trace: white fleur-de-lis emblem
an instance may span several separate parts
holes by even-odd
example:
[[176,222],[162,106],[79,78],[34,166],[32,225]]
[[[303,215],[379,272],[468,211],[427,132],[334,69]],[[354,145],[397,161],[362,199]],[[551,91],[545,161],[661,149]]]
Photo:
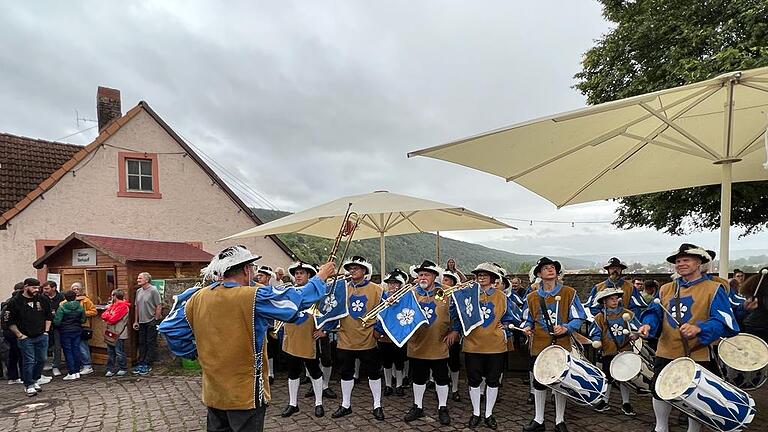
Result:
[[426,307],[422,309],[427,320],[430,320],[434,313],[434,311],[432,308]]
[[465,307],[465,313],[467,316],[471,316],[473,312],[474,308],[469,298],[465,298],[467,299],[464,299]]
[[487,320],[490,317],[491,313],[491,309],[485,306],[482,306],[481,309],[481,315],[483,319],[483,320]]
[[[685,314],[688,310],[688,307],[684,304],[681,303],[679,306],[680,306],[680,313],[681,317],[685,315]],[[677,315],[677,305],[673,305],[670,310],[671,310],[672,315],[676,317]]]
[[351,305],[351,307],[354,312],[358,312],[362,311],[364,307],[364,303],[360,300],[355,300]]
[[624,330],[623,326],[622,326],[618,324],[613,324],[611,327],[611,332],[612,332],[614,336],[622,336],[623,334],[623,330]]
[[396,316],[401,326],[405,326],[410,324],[414,321],[415,311],[412,309],[408,308],[404,308]]
[[323,310],[326,312],[330,311],[338,305],[338,301],[336,300],[335,296],[330,296],[325,298]]

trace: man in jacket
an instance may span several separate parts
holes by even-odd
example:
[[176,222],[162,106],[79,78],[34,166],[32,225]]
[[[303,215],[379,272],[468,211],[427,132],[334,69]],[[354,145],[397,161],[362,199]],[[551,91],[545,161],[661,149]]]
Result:
[[[52,352],[52,362],[50,366],[46,366],[44,370],[52,369],[53,376],[57,376],[61,375],[60,368],[62,350],[59,332],[59,329],[54,326],[49,333],[49,347]],[[46,281],[41,286],[42,292],[49,300],[52,313],[55,314],[60,304],[65,301],[64,296],[57,289],[57,283],[53,281]]]

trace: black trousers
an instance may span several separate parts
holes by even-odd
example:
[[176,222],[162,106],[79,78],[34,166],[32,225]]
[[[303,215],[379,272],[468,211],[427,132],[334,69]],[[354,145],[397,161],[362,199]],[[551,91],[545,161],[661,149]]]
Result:
[[137,360],[139,364],[151,365],[157,358],[157,339],[158,333],[157,329],[158,321],[153,319],[152,321],[145,323],[139,323],[138,348],[138,356]]
[[404,364],[407,358],[407,350],[406,346],[399,348],[393,343],[382,342],[378,344],[381,355],[383,368],[390,369],[394,366],[395,369],[401,371],[404,369]]
[[613,384],[615,380],[614,379],[611,374],[610,367],[611,361],[616,357],[616,353],[611,355],[602,355],[602,370],[606,377],[609,384]]
[[[280,344],[278,338],[274,338],[268,334],[267,339],[267,353],[268,359],[275,359],[280,349]],[[271,330],[268,331],[271,332]]]
[[8,350],[7,371],[6,375],[9,380],[16,380],[21,378],[22,369],[23,365],[22,366],[23,359],[17,343],[17,338],[11,331],[4,331],[3,334],[8,346]]
[[266,406],[262,405],[254,409],[244,410],[221,410],[209,407],[207,410],[207,432],[242,432],[263,431]]
[[430,371],[431,371],[436,385],[446,385],[450,384],[450,380],[448,372],[448,359],[427,360],[423,359],[409,358],[413,383],[417,385],[425,385],[429,379]]
[[457,342],[449,347],[449,351],[448,366],[451,372],[459,372],[461,367],[461,363],[460,359],[462,346],[460,342]]
[[347,350],[338,348],[337,353],[340,364],[340,370],[341,380],[349,381],[354,379],[355,360],[360,358],[360,378],[366,376],[370,380],[381,379],[381,371],[382,367],[381,358],[378,348],[374,348],[366,350]]
[[309,359],[298,357],[285,353],[285,360],[288,371],[288,378],[292,380],[299,379],[305,367],[308,370],[310,378],[315,379],[322,377],[319,360],[315,358],[313,359]]
[[333,367],[333,352],[331,348],[330,339],[327,335],[324,337],[319,338],[315,341],[316,345],[316,357],[320,362],[323,367]]
[[504,359],[506,352],[502,353],[487,354],[471,353],[465,353],[464,357],[468,383],[469,387],[478,387],[482,384],[482,379],[485,378],[486,385],[492,388],[499,387],[501,375],[503,371]]

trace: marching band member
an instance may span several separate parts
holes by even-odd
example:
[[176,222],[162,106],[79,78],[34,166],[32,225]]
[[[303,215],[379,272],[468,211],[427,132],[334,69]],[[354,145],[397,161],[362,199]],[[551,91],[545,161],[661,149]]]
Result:
[[[717,370],[710,356],[709,346],[721,337],[729,337],[738,333],[739,328],[732,310],[724,286],[702,275],[700,265],[710,261],[710,255],[702,248],[685,243],[666,260],[675,265],[675,269],[679,277],[661,287],[658,294],[659,303],[652,303],[641,316],[642,326],[638,329],[642,336],[659,337],[654,366],[654,380],[652,381],[653,407],[656,418],[655,432],[667,432],[669,416],[672,406],[658,398],[656,391],[656,378],[663,368],[676,358],[687,356],[711,371]],[[701,424],[689,417],[688,432],[698,432],[701,428]]]
[[[586,316],[575,290],[559,282],[558,277],[562,269],[561,264],[546,257],[541,257],[532,271],[541,280],[536,290],[528,294],[523,314],[525,333],[531,338],[531,359],[529,365],[532,372],[537,355],[549,345],[556,344],[571,352],[571,339],[569,335],[578,331]],[[523,428],[523,432],[544,432],[544,415],[546,400],[546,387],[533,378],[535,415],[533,420]],[[564,416],[567,396],[555,392],[555,432],[567,432]]]
[[[451,381],[451,397],[453,401],[460,402],[461,398],[458,389],[460,367],[461,367],[460,359],[461,351],[461,337],[456,342],[449,346],[449,355],[448,364]],[[445,287],[449,287],[454,286],[459,283],[460,278],[457,274],[447,270],[443,271],[442,285]]]
[[374,332],[373,326],[362,326],[360,320],[369,310],[381,302],[382,288],[368,279],[372,272],[372,266],[364,257],[354,256],[343,264],[343,268],[348,272],[351,279],[347,284],[347,299],[349,311],[349,315],[339,320],[340,326],[338,337],[337,353],[340,364],[342,396],[342,402],[338,409],[332,414],[332,418],[339,418],[351,414],[351,395],[355,383],[354,378],[355,360],[360,358],[361,366],[361,375],[367,376],[373,399],[373,415],[376,420],[384,420],[384,412],[381,406],[381,361]]
[[[277,336],[273,334],[274,326],[274,321],[269,324],[267,335],[267,350],[268,360],[269,380],[270,386],[274,381],[274,359],[279,349],[279,344]],[[264,265],[258,267],[255,277],[256,287],[266,286],[270,285],[270,281],[274,277],[274,273],[271,267]]]
[[595,295],[602,290],[608,288],[618,288],[623,289],[622,306],[630,310],[636,314],[640,314],[647,306],[644,300],[637,289],[633,286],[632,282],[621,277],[623,271],[628,267],[616,257],[611,257],[603,268],[608,272],[609,277],[604,281],[594,286],[591,290],[588,298],[584,305],[587,307],[592,317],[593,317],[602,310],[602,305],[595,303]]
[[263,430],[266,405],[270,398],[270,390],[266,375],[264,345],[268,323],[275,320],[288,321],[296,319],[299,312],[305,310],[325,295],[326,287],[324,279],[335,272],[335,264],[331,262],[325,263],[303,289],[289,288],[284,289],[260,288],[249,286],[256,269],[252,263],[260,258],[242,245],[226,248],[215,256],[205,271],[207,276],[223,279],[199,290],[187,300],[184,308],[185,319],[194,335],[197,356],[203,372],[202,399],[208,410],[207,417],[207,430]]
[[[468,428],[476,428],[480,422],[480,402],[482,391],[480,387],[484,379],[487,387],[484,425],[495,430],[498,423],[492,413],[498,394],[499,385],[507,349],[506,338],[506,329],[502,326],[511,323],[519,327],[521,318],[516,306],[495,285],[501,277],[499,267],[491,263],[482,263],[472,271],[480,288],[480,309],[482,324],[470,332],[463,340],[463,351],[465,355],[465,364],[473,413],[468,423]],[[457,332],[460,328],[456,319],[453,327]]]
[[435,301],[435,288],[441,285],[435,281],[442,278],[443,270],[432,261],[424,260],[422,264],[411,269],[418,275],[418,285],[414,288],[415,294],[420,306],[429,322],[418,329],[409,340],[407,345],[408,357],[411,362],[414,404],[404,417],[406,424],[424,416],[422,404],[427,382],[432,374],[438,399],[438,415],[441,425],[449,425],[451,420],[447,407],[450,380],[448,370],[449,346],[453,345],[458,339],[459,335],[458,331],[452,331],[452,319],[449,311],[450,303],[450,298],[440,301]]
[[[284,417],[289,417],[300,410],[297,404],[301,373],[306,369],[309,374],[315,397],[315,417],[324,417],[324,409],[322,403],[323,389],[323,376],[316,354],[316,346],[314,337],[315,331],[314,321],[311,313],[302,310],[295,322],[284,324],[283,351],[285,353],[288,376],[289,403],[280,415]],[[316,275],[317,271],[314,266],[298,261],[290,266],[288,270],[295,282],[295,287],[302,287],[307,284],[310,278]]]
[[[377,328],[378,340],[378,345],[381,353],[385,382],[384,396],[389,396],[394,393],[398,396],[404,396],[403,381],[403,375],[404,363],[407,357],[407,351],[406,347],[399,348],[389,339],[384,331]],[[388,274],[384,277],[383,282],[387,284],[387,290],[382,294],[382,299],[385,300],[400,289],[408,281],[408,275],[399,268],[395,268]],[[393,392],[392,382],[393,376],[393,365],[394,369],[395,387]],[[378,321],[376,325],[381,325]]]
[[[616,288],[609,288],[598,292],[594,301],[603,305],[603,311],[598,314],[590,325],[589,335],[591,340],[599,342],[598,346],[602,354],[603,371],[609,383],[606,399],[599,402],[595,410],[601,412],[610,410],[609,404],[611,385],[618,384],[621,393],[622,403],[622,412],[628,416],[635,416],[636,414],[629,401],[630,395],[630,388],[626,383],[616,383],[611,374],[611,362],[619,352],[633,350],[630,341],[636,339],[636,335],[625,335],[624,330],[636,331],[639,326],[639,323],[632,312],[620,306],[620,300],[624,293],[622,289]],[[628,314],[630,318],[628,322],[624,320],[624,314]]]

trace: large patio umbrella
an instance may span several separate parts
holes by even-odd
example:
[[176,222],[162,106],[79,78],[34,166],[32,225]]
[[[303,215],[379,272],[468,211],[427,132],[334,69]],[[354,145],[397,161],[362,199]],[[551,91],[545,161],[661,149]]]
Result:
[[768,67],[744,71],[728,73],[705,81],[611,102],[510,126],[446,144],[413,152],[409,156],[425,156],[452,162],[496,175],[515,182],[540,195],[560,207],[576,203],[721,183],[720,275],[727,276],[732,182],[768,180],[763,149],[768,119]]
[[289,233],[297,233],[332,239],[336,237],[348,208],[360,216],[358,227],[353,239],[379,238],[381,251],[381,273],[385,273],[385,236],[389,236],[422,232],[515,228],[495,219],[458,206],[393,193],[386,191],[378,191],[371,193],[344,197],[255,227],[230,236],[221,240]]

